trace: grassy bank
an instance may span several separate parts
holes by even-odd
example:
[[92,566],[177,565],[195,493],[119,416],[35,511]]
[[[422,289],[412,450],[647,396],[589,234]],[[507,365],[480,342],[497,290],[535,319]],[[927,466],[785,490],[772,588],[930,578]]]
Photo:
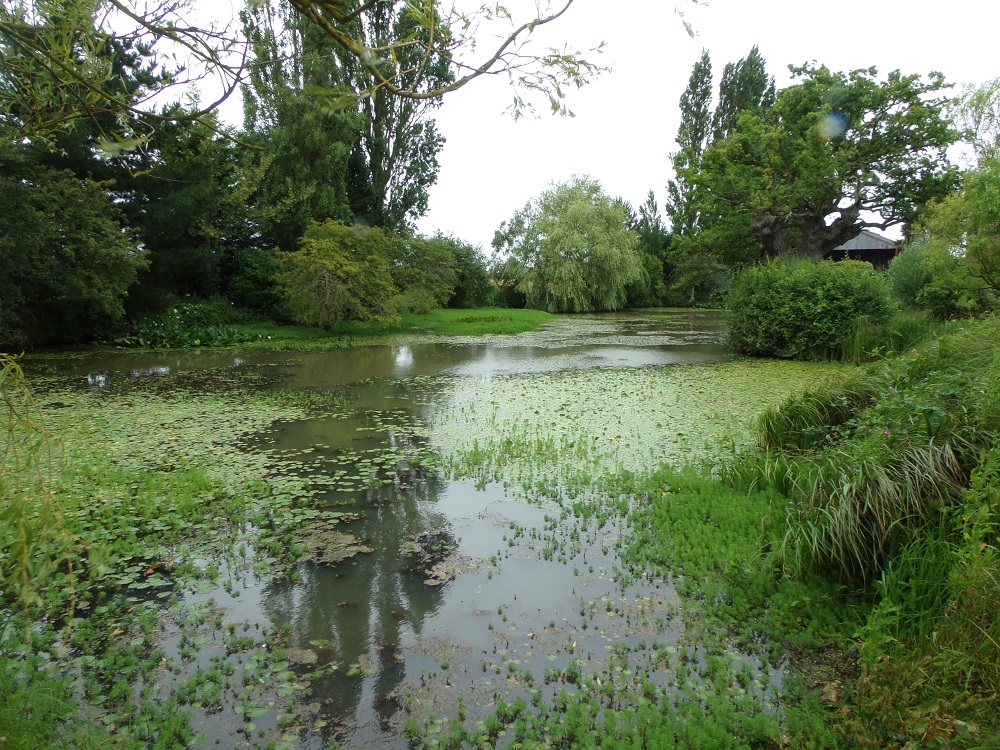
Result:
[[286,342],[310,342],[337,347],[371,344],[402,335],[423,334],[446,336],[510,335],[536,330],[554,317],[548,313],[536,310],[499,308],[478,308],[474,309],[438,309],[426,314],[405,313],[399,327],[391,328],[372,327],[350,321],[344,321],[327,329],[313,327],[262,323],[235,325],[235,329],[244,336],[257,340],[258,346],[274,346]]
[[500,308],[438,309],[426,314],[404,313],[396,326],[375,325],[353,321],[342,321],[325,328],[301,325],[288,325],[260,319],[258,315],[235,308],[223,299],[206,302],[181,304],[158,315],[138,321],[124,334],[107,343],[121,348],[170,349],[240,345],[250,348],[339,348],[380,344],[397,340],[401,336],[427,335],[432,337],[498,335],[507,335],[536,330],[553,317],[548,313],[536,310]]

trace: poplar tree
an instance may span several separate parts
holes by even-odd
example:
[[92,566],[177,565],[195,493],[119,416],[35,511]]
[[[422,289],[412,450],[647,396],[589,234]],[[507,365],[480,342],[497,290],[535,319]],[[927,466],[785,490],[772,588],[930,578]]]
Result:
[[734,63],[727,63],[720,78],[718,103],[712,118],[712,142],[716,143],[726,138],[732,131],[740,114],[746,112],[759,116],[764,114],[774,103],[776,96],[774,77],[767,75],[765,62],[758,48],[755,44],[746,57]]

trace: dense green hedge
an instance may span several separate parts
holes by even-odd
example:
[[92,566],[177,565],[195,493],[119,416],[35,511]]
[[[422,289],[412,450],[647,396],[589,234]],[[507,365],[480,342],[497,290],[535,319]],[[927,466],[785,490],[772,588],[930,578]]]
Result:
[[892,308],[885,278],[866,263],[855,261],[774,260],[767,264],[750,267],[735,275],[726,301],[731,312],[729,342],[732,349],[740,354],[802,359],[829,357],[838,358],[859,317],[863,316],[876,325],[886,324]]

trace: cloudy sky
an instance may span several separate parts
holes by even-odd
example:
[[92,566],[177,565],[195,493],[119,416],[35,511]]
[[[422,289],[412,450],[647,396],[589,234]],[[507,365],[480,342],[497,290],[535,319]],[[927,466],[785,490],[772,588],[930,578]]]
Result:
[[[631,0],[577,0],[565,16],[549,27],[546,46],[568,43],[582,49],[606,42],[599,61],[613,70],[582,90],[570,92],[569,104],[576,117],[563,119],[543,112],[541,118],[514,121],[504,111],[513,97],[504,79],[479,80],[448,96],[435,118],[447,142],[439,158],[440,176],[430,195],[430,211],[418,226],[422,232],[441,230],[489,250],[494,231],[519,208],[552,184],[580,173],[600,180],[607,192],[638,206],[652,189],[662,205],[679,118],[678,102],[702,48],[709,51],[717,80],[725,64],[743,58],[756,43],[779,87],[789,84],[788,65],[815,61],[839,72],[875,66],[882,75],[898,68],[905,74],[939,71],[958,88],[1000,76],[996,32],[1000,25],[1000,4],[978,0],[952,0],[946,3],[923,0],[868,0],[862,3],[822,2],[815,0],[707,0],[698,6],[681,0]],[[697,34],[690,38],[676,10],[680,9]]]

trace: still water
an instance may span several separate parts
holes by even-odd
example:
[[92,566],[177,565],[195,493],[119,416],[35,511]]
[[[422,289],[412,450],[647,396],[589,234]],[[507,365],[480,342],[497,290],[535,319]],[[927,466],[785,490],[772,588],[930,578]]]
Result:
[[[528,421],[501,417],[534,397],[545,403],[566,402],[556,413],[533,407],[527,414],[552,423],[530,426],[532,436],[558,427],[556,446],[575,446],[622,417],[612,398],[677,368],[714,366],[725,362],[722,315],[710,312],[562,317],[537,333],[319,352],[194,351],[116,354],[95,360],[55,363],[88,387],[103,388],[117,380],[201,371],[260,373],[270,388],[318,389],[342,392],[347,405],[341,413],[281,423],[247,441],[245,448],[272,456],[275,471],[315,472],[319,502],[350,514],[336,529],[353,537],[363,549],[336,562],[319,554],[298,564],[293,580],[263,582],[247,574],[235,586],[189,595],[185,607],[209,609],[249,632],[287,632],[287,667],[273,679],[277,687],[252,715],[254,726],[302,748],[325,748],[332,738],[346,747],[404,747],[407,717],[439,729],[461,714],[472,728],[502,701],[571,688],[580,673],[611,677],[614,649],[678,644],[684,630],[679,601],[669,581],[626,573],[617,555],[629,534],[618,518],[590,524],[568,512],[558,485],[521,468],[517,478],[501,470],[470,475],[411,461],[419,453],[453,458],[459,445],[496,445],[485,432],[502,425],[512,452]],[[210,746],[255,746],[260,735],[242,731],[249,717],[226,705],[220,710],[195,710],[195,724]],[[651,431],[642,426],[647,413],[639,406],[637,427],[630,433],[620,426],[600,441],[641,443]],[[233,658],[232,649],[206,636],[195,663],[205,667],[214,659]],[[169,656],[180,656],[183,638],[175,635],[166,645]],[[310,690],[291,701],[281,684]],[[588,413],[565,411],[586,401]],[[666,440],[648,445],[652,456]],[[463,459],[438,464],[455,468]],[[327,674],[309,674],[328,665]],[[582,392],[598,381],[599,390]]]

